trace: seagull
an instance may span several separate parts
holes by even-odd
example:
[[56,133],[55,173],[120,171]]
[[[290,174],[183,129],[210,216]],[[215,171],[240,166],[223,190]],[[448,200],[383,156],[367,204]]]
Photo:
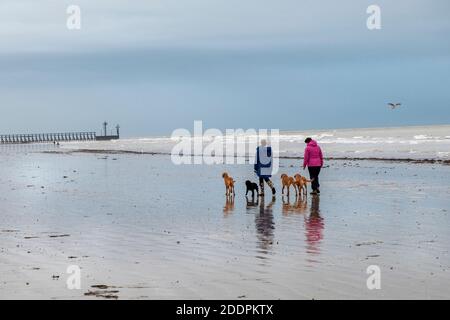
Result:
[[392,103],[388,103],[388,106],[393,110],[402,105],[400,104],[402,103],[394,103],[396,104]]

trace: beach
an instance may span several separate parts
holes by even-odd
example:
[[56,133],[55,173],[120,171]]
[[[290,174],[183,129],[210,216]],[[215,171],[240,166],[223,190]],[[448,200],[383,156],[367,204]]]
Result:
[[[146,1],[36,1],[1,0],[0,9],[1,30],[0,65],[0,300],[47,300],[107,303],[100,314],[116,313],[120,301],[139,300],[150,315],[160,313],[178,317],[263,316],[286,318],[292,314],[304,315],[309,304],[315,316],[323,312],[317,300],[413,300],[414,306],[399,307],[417,314],[419,300],[450,300],[450,0],[416,1],[232,1],[228,0]],[[332,313],[355,313],[354,308],[333,304]],[[127,315],[140,312],[134,305]]]
[[[292,194],[289,200],[281,195],[280,174],[302,172],[300,158],[281,158],[279,172],[272,178],[279,194],[258,201],[245,198],[245,179],[255,181],[252,165],[173,165],[169,155],[143,152],[125,153],[106,144],[95,143],[91,145],[34,146],[4,146],[0,156],[0,192],[2,204],[0,219],[0,299],[309,299],[450,299],[450,184],[450,166],[440,163],[420,163],[380,160],[327,160],[321,175],[322,194],[318,197],[308,196],[307,202],[296,202]],[[369,290],[367,286],[367,268],[372,265],[379,266],[381,273],[381,290]],[[69,276],[67,269],[71,264],[81,268],[81,290],[69,290],[66,283]],[[235,201],[227,201],[221,173],[227,171],[236,181]],[[78,152],[87,148],[91,152]]]

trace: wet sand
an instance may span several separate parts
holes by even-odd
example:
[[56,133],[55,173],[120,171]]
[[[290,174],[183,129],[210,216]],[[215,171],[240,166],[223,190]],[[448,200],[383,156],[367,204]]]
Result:
[[[0,299],[348,299],[450,299],[450,265],[450,166],[428,163],[399,163],[364,160],[329,160],[321,176],[322,196],[297,203],[292,195],[289,200],[278,194],[273,202],[271,196],[260,202],[245,199],[244,180],[255,180],[251,165],[209,166],[174,166],[166,155],[109,154],[47,154],[34,152],[3,152],[0,157],[0,196],[1,200],[0,227]],[[368,290],[366,269],[370,264],[381,267],[381,290]],[[226,170],[237,180],[235,202],[227,201],[221,175]],[[81,290],[67,290],[68,265],[78,265],[81,269]],[[294,174],[301,163],[296,159],[282,159],[280,172],[273,178],[280,194],[280,173]]]

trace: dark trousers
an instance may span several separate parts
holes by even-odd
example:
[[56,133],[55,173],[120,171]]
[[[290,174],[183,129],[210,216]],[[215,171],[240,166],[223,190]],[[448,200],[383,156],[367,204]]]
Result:
[[310,179],[313,180],[311,184],[313,190],[315,190],[319,189],[320,186],[319,181],[319,176],[321,169],[321,167],[308,167],[309,175],[310,175]]
[[259,183],[262,184],[265,180],[266,182],[266,183],[271,180],[269,179],[271,178],[265,177],[259,177]]
[[272,182],[269,177],[259,177],[259,181],[261,192],[262,193],[264,193],[264,181],[268,184],[271,189],[275,188],[274,187]]

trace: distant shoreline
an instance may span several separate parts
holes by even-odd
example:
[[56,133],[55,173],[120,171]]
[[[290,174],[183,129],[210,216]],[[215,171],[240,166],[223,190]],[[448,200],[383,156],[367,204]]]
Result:
[[359,127],[351,128],[345,127],[341,128],[307,129],[294,129],[280,130],[280,133],[287,134],[291,134],[301,132],[321,132],[338,131],[342,131],[365,130],[373,130],[406,129],[423,128],[434,127],[432,128],[441,127],[446,127],[450,126],[450,124],[433,124],[429,125],[412,125],[398,126],[376,127],[377,126],[371,127]]
[[[290,135],[294,134],[303,133],[311,133],[326,132],[335,131],[348,132],[358,130],[379,130],[406,129],[412,129],[417,128],[417,129],[450,127],[450,123],[448,124],[442,124],[420,125],[391,126],[383,127],[359,127],[351,128],[347,127],[339,128],[333,128],[311,129],[280,129],[280,134]],[[147,139],[170,139],[171,135],[169,132],[165,134],[159,134],[144,136],[128,136],[124,135],[121,139],[124,140]]]

